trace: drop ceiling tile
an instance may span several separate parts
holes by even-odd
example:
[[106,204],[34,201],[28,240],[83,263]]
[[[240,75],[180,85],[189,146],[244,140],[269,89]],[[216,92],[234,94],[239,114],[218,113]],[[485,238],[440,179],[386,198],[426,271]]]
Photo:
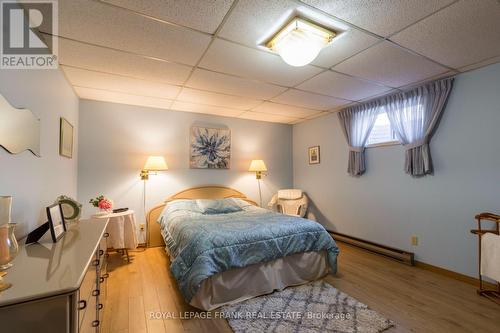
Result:
[[335,37],[331,44],[324,48],[312,63],[319,66],[329,68],[335,65],[353,55],[371,46],[380,41],[381,40],[377,38],[355,29],[350,29]]
[[452,76],[457,74],[460,72],[453,70],[452,70],[427,78],[424,80],[417,82],[404,86],[398,88],[397,90],[401,90],[405,91],[410,90],[421,85],[431,81],[438,80],[443,78]]
[[246,78],[250,78],[285,86],[293,86],[313,76],[322,70],[313,66],[293,67],[288,65],[277,55],[243,46],[220,39],[216,39],[210,47],[200,63],[200,67],[220,72],[228,73]]
[[448,69],[426,59],[420,56],[416,55],[388,42],[382,42],[333,67],[333,69],[340,72],[376,81],[388,86],[397,87],[420,81],[426,78],[448,71]]
[[240,43],[253,47],[264,43],[283,27],[290,20],[296,16],[307,18],[335,31],[345,31],[348,27],[343,23],[335,19],[316,10],[312,10],[306,6],[292,0],[252,0],[250,1],[239,1],[234,8],[220,31],[219,36]]
[[235,96],[199,90],[188,88],[184,88],[176,99],[186,102],[231,108],[239,109],[244,110],[250,109],[256,106],[261,103],[261,101],[244,97]]
[[402,45],[439,62],[454,68],[460,68],[496,56],[500,56],[500,3],[496,0],[482,0],[480,1],[460,1],[410,27],[395,35],[391,39]]
[[301,108],[288,105],[281,104],[270,102],[265,102],[251,110],[253,111],[261,113],[279,115],[296,118],[305,118],[319,112],[318,110],[314,110],[305,108]]
[[68,38],[108,47],[132,52],[162,59],[175,61],[190,65],[194,65],[202,55],[211,40],[211,36],[187,29],[160,22],[131,12],[104,4],[98,1],[72,0],[72,1],[59,1],[59,35]]
[[302,0],[303,2],[311,5],[332,15],[376,34],[386,37],[400,30],[434,12],[456,0],[427,0],[423,1],[413,0],[395,0],[373,1],[332,0]]
[[254,80],[243,79],[238,77],[209,71],[201,69],[196,69],[188,81],[186,86],[200,89],[252,98],[261,99],[268,99],[286,90],[287,88],[261,82]]
[[291,18],[297,15],[308,18],[318,23],[339,33],[339,35],[330,46],[322,50],[320,54],[313,64],[328,68],[350,56],[368,47],[378,41],[378,39],[370,35],[360,31],[351,29],[343,23],[317,11],[312,10],[306,6],[298,4],[296,1],[286,0],[273,1],[261,0],[255,0],[253,1],[239,1],[231,13],[220,32],[220,36],[227,39],[253,47],[261,45],[266,41],[287,23]]
[[231,117],[235,117],[240,115],[245,111],[214,106],[198,104],[179,101],[175,101],[171,107],[172,110],[190,112],[217,115]]
[[107,91],[103,90],[88,88],[78,87],[74,87],[75,91],[80,98],[101,101],[116,103],[157,108],[164,109],[170,109],[170,105],[172,104],[172,100],[134,95],[127,94]]
[[261,121],[278,123],[282,123],[287,124],[292,122],[299,119],[295,118],[279,115],[254,112],[249,111],[244,113],[237,118],[254,120]]
[[[345,105],[343,108],[345,108],[356,105],[357,104],[369,101],[375,99],[385,96],[389,95],[394,94],[401,91],[398,89],[391,89],[382,93],[367,97],[360,100],[351,104]],[[334,111],[336,111],[342,109],[342,108],[339,108]]]
[[294,89],[291,89],[272,99],[272,101],[285,104],[314,109],[321,110],[326,110],[343,105],[350,103],[350,101],[312,93]]
[[474,64],[459,68],[460,73],[461,72],[464,72],[475,69],[498,63],[500,62],[500,56],[495,57],[491,58],[488,59]]
[[162,98],[170,99],[174,99],[180,91],[180,86],[176,86],[138,79],[136,79],[110,74],[86,70],[65,66],[61,66],[71,84],[75,86],[99,89],[138,95]]
[[239,1],[234,8],[220,31],[219,36],[234,41],[253,47],[255,47],[275,31],[283,24],[293,16],[294,11],[297,6],[293,1],[285,0],[270,1],[262,0],[254,0],[252,1]]
[[386,87],[338,73],[331,71],[327,71],[299,85],[297,88],[308,91],[328,95],[333,97],[345,99],[355,101],[353,100],[358,100],[378,94],[391,89],[392,88]]
[[332,113],[330,112],[321,112],[314,114],[306,118],[308,120],[315,119],[321,117],[326,116]]
[[137,0],[102,0],[105,2],[129,9],[150,16],[170,22],[210,33],[215,32],[233,2],[232,0]]
[[135,55],[128,53],[91,45],[78,42],[62,38],[59,38],[59,63],[63,65],[67,65],[86,69],[117,74],[155,81],[174,84],[182,84],[187,79],[192,67]]

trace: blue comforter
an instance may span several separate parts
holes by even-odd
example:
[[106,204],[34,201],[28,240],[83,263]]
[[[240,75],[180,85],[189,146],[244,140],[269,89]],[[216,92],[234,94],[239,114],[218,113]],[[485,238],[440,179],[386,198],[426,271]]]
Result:
[[306,219],[279,214],[249,204],[242,200],[236,199],[242,210],[238,212],[223,214],[201,214],[195,200],[178,200],[168,203],[158,221],[161,225],[161,231],[167,245],[167,250],[172,257],[171,271],[176,279],[180,290],[186,300],[190,302],[200,286],[202,281],[215,274],[234,268],[239,268],[254,264],[270,261],[295,253],[326,250],[331,271],[335,274],[338,249],[332,238],[320,224]]

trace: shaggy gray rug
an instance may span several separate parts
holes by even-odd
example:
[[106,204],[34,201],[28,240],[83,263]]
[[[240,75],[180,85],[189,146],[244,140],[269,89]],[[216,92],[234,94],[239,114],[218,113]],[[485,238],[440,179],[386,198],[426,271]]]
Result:
[[393,322],[383,317],[375,311],[371,310],[364,304],[320,280],[300,286],[287,288],[281,291],[251,299],[232,305],[228,305],[221,308],[222,315],[227,319],[234,332],[298,332],[302,333],[323,332],[355,332],[364,333],[381,332],[393,326]]

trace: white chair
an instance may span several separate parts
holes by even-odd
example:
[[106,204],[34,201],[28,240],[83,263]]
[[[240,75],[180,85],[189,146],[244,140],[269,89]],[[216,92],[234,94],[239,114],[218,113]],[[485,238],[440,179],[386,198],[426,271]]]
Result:
[[302,190],[298,189],[284,189],[278,191],[278,193],[274,195],[268,205],[268,208],[283,214],[288,215],[302,217],[306,217],[308,210],[308,198]]

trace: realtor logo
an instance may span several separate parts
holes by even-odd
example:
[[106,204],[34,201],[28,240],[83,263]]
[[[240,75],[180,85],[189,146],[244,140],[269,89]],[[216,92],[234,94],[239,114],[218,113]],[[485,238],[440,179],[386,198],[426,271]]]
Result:
[[26,1],[0,0],[0,15],[2,22],[1,26],[0,61],[0,68],[5,69],[53,69],[58,67],[57,56],[58,47],[57,40],[57,1],[45,0],[41,1],[37,0]]

